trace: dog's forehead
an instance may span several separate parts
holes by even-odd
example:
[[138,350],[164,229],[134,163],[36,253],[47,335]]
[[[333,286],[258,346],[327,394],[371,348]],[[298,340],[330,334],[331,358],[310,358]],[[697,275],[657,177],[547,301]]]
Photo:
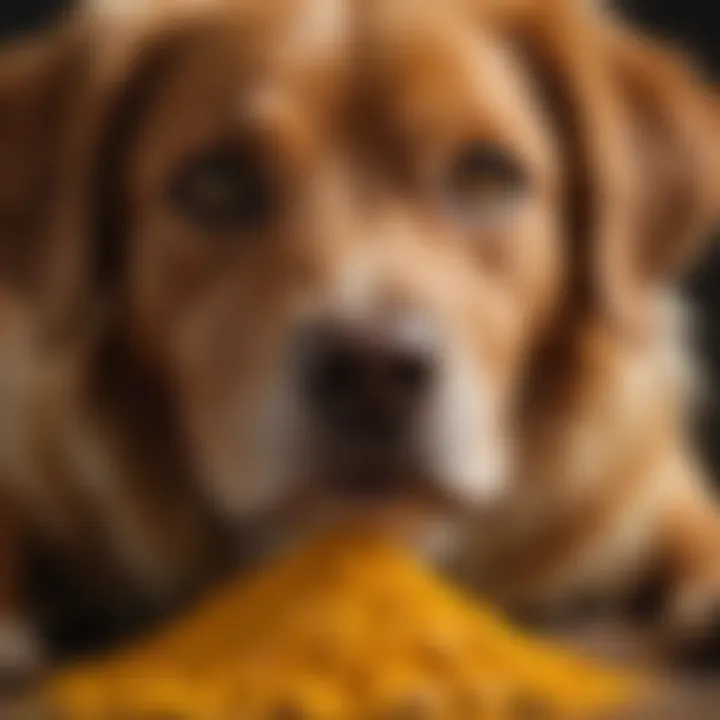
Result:
[[503,48],[502,36],[455,1],[440,5],[422,0],[286,0],[265,4],[253,1],[236,6],[227,4],[207,22],[195,24],[189,40],[157,99],[153,145],[165,156],[183,154],[193,146],[203,147],[211,138],[249,120],[249,127],[269,128],[269,137],[286,129],[322,144],[344,142],[347,130],[355,141],[358,121],[369,128],[390,125],[404,133],[407,122],[439,128],[447,135],[485,133],[488,138],[502,140],[509,135],[529,145],[541,146],[536,112],[519,71]]
[[325,53],[338,54],[349,42],[352,31],[352,9],[346,0],[308,0],[296,8],[297,17],[288,30],[288,50],[290,55],[296,54],[301,61],[305,57],[321,56]]
[[[439,7],[424,0],[292,0],[265,3],[255,0],[234,3],[230,0],[208,0],[209,15],[190,34],[193,51],[186,54],[201,74],[200,66],[214,64],[214,76],[230,79],[239,74],[247,75],[254,71],[257,80],[291,86],[294,82],[302,84],[306,76],[323,76],[334,84],[345,83],[345,89],[360,79],[366,81],[367,60],[373,59],[373,72],[393,72],[403,50],[429,52],[428,63],[464,54],[472,31],[467,25],[469,13],[461,13],[459,3],[450,2]],[[451,72],[458,67],[458,63],[445,63],[445,69]],[[182,73],[188,78],[194,74],[182,63]]]
[[353,30],[351,7],[348,0],[280,0],[268,3],[257,0],[246,0],[238,3],[231,0],[208,0],[202,13],[182,18],[179,33],[170,34],[176,57],[165,77],[165,92],[214,100],[213,94],[247,93],[261,87],[264,95],[268,88],[300,95],[304,87],[318,88],[323,84],[338,86],[341,77],[352,62]]

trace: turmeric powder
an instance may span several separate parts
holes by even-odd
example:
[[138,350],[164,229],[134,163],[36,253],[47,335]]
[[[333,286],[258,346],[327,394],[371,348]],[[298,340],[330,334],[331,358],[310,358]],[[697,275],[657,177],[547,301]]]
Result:
[[235,720],[308,719],[312,720],[455,719],[497,720],[588,717],[621,704],[635,692],[634,681],[543,643],[525,638],[490,611],[449,588],[429,574],[416,559],[378,537],[356,532],[324,536],[247,583],[229,587],[200,611],[122,655],[91,667],[70,669],[50,682],[50,703],[78,720],[168,718]]

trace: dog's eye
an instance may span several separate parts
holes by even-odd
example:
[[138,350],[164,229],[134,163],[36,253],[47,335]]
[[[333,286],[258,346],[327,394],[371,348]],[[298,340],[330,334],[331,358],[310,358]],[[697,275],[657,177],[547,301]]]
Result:
[[464,222],[477,223],[495,222],[505,217],[516,205],[516,201],[522,198],[528,188],[528,178],[523,167],[511,153],[500,147],[482,142],[474,142],[462,148],[449,168],[446,193],[454,211]]
[[276,187],[270,172],[256,152],[221,149],[213,151],[191,161],[181,171],[171,187],[172,200],[177,208],[194,222],[214,231],[255,230],[262,228],[272,217],[276,202]]

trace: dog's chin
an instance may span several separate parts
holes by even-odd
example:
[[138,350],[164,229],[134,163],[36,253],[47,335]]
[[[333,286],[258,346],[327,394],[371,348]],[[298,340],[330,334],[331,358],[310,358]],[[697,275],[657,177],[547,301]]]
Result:
[[249,564],[255,565],[299,546],[324,533],[354,528],[382,536],[390,543],[404,547],[434,565],[453,566],[473,524],[488,504],[483,500],[471,501],[456,493],[454,484],[408,466],[388,468],[376,463],[369,466],[350,468],[325,465],[322,474],[313,463],[309,476],[303,473],[271,502],[241,516],[237,524],[243,556]]
[[312,480],[302,484],[300,493],[287,495],[270,518],[266,516],[264,526],[283,536],[282,546],[293,546],[319,534],[341,528],[357,528],[381,535],[391,542],[403,545],[437,562],[442,562],[456,547],[469,517],[474,514],[469,503],[460,503],[452,491],[452,483],[445,484],[409,463],[388,465],[367,459],[355,466],[327,464],[313,471]]
[[[436,560],[442,560],[456,548],[466,531],[504,492],[506,467],[497,446],[481,433],[465,432],[449,443],[447,435],[419,435],[401,444],[365,443],[309,432],[306,423],[302,431],[296,426],[288,435],[295,440],[290,445],[276,441],[256,444],[251,481],[243,484],[228,482],[223,484],[232,497],[221,497],[222,509],[230,523],[239,528],[252,545],[272,548],[294,546],[334,526],[360,525],[381,531],[392,540],[401,542]],[[226,465],[231,470],[224,475],[229,481],[236,476],[237,463]]]

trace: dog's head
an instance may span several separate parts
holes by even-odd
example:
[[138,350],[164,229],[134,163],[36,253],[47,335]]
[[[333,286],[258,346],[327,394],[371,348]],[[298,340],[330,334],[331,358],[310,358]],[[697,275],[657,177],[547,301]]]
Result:
[[61,339],[88,327],[114,333],[165,386],[196,472],[222,509],[241,518],[327,497],[406,496],[470,507],[502,487],[512,463],[513,417],[529,362],[560,326],[586,321],[615,323],[618,335],[637,336],[647,318],[644,308],[713,220],[717,204],[717,125],[709,97],[680,60],[625,33],[596,8],[564,0],[467,1],[220,0],[198,4],[180,18],[100,19],[11,65],[0,82],[3,247],[7,273],[29,288],[39,277],[44,299],[38,312],[59,327]]

